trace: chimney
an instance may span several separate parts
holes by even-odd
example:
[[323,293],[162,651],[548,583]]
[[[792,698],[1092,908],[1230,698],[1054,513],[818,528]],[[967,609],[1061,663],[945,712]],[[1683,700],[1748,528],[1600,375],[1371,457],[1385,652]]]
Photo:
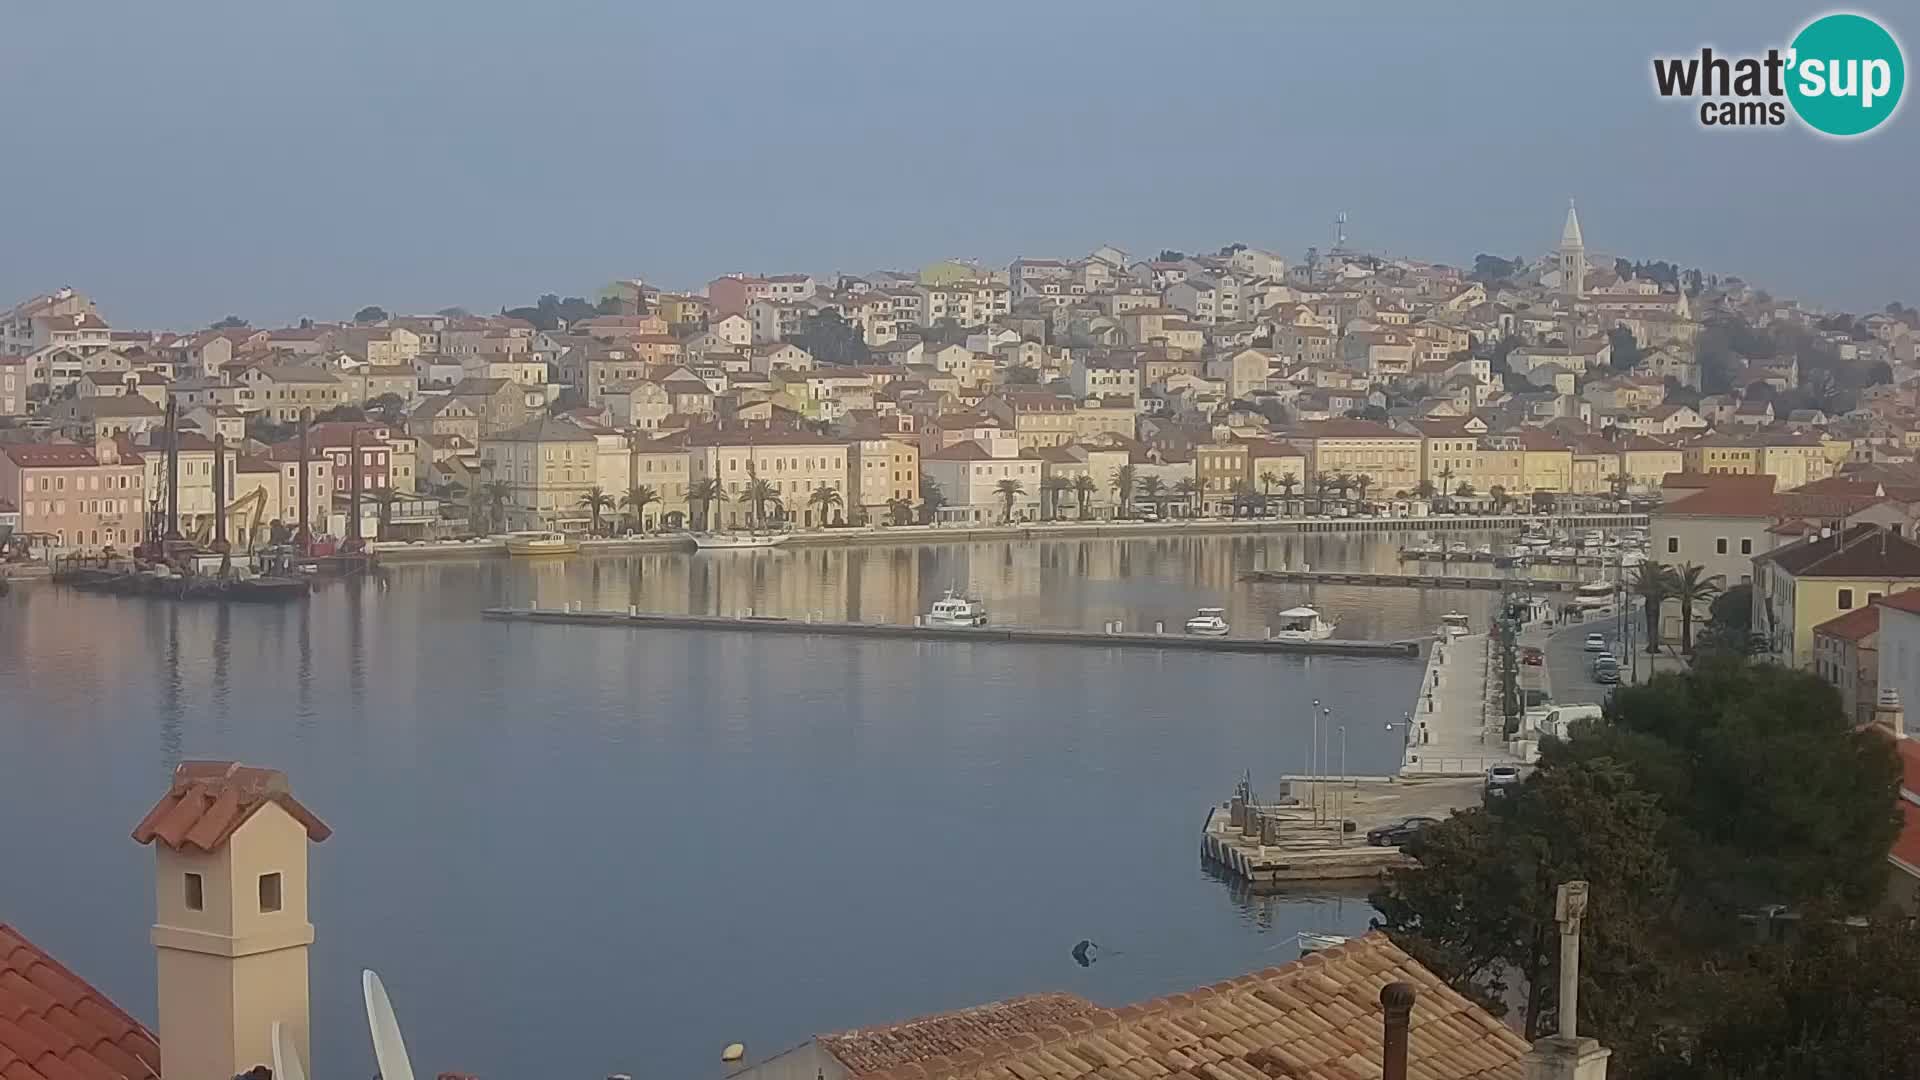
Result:
[[1407,1080],[1411,1013],[1416,999],[1416,990],[1410,983],[1394,982],[1382,987],[1379,997],[1383,1012],[1382,1080]]
[[1905,738],[1903,706],[1898,690],[1892,687],[1880,687],[1873,711],[1872,722],[1896,738]]
[[132,832],[132,838],[155,849],[155,920],[150,937],[156,953],[159,1034],[169,1076],[217,1078],[236,1077],[273,1061],[272,1028],[279,1023],[310,1068],[308,953],[315,932],[308,918],[307,844],[327,839],[330,829],[292,797],[284,773],[228,761],[186,761],[177,766],[170,787]]

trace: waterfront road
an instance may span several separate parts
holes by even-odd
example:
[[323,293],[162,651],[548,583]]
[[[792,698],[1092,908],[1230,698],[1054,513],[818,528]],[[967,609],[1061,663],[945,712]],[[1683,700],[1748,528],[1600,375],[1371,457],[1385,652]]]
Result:
[[1623,655],[1615,620],[1609,617],[1594,619],[1586,623],[1572,623],[1556,627],[1547,635],[1544,650],[1553,701],[1558,704],[1604,703],[1612,687],[1594,682],[1591,665],[1594,653],[1587,652],[1583,646],[1588,633],[1600,633],[1607,641],[1609,650],[1623,661],[1623,678],[1631,661]]

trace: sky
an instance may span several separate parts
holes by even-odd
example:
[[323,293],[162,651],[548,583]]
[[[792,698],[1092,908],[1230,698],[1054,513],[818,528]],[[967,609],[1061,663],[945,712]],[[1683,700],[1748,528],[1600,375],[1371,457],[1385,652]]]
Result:
[[[1867,139],[1827,140],[1795,128],[1711,132],[1688,104],[1654,96],[1651,57],[1782,45],[1821,7],[1765,1],[1589,5],[1056,0],[925,5],[866,0],[776,4],[759,0],[339,0],[295,5],[233,0],[9,4],[0,43],[0,100],[9,104],[0,181],[0,305],[66,284],[91,293],[113,325],[190,329],[234,313],[261,325],[346,317],[366,303],[415,313],[456,305],[487,312],[550,292],[590,296],[615,277],[690,289],[725,271],[838,273],[919,266],[941,258],[1075,257],[1108,242],[1140,255],[1244,242],[1294,257],[1331,242],[1333,216],[1344,209],[1352,246],[1467,265],[1476,252],[1536,256],[1556,244],[1568,197],[1577,198],[1589,250],[1739,274],[1779,294],[1855,311],[1920,300],[1920,116],[1911,105]],[[1887,25],[1920,41],[1920,12],[1889,5]]]

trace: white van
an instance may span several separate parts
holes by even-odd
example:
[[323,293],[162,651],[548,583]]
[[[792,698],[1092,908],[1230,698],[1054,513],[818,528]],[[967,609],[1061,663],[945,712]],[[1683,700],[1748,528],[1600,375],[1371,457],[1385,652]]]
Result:
[[1571,723],[1586,720],[1599,720],[1603,714],[1603,706],[1596,704],[1564,704],[1549,708],[1539,722],[1539,729],[1542,734],[1549,734],[1562,739],[1567,739]]

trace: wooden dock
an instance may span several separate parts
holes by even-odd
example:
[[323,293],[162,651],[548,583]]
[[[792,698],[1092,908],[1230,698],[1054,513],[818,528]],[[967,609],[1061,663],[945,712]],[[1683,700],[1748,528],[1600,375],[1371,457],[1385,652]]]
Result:
[[500,621],[626,628],[775,633],[903,639],[973,644],[1030,644],[1144,648],[1212,652],[1341,656],[1415,659],[1421,654],[1419,641],[1360,641],[1328,640],[1304,642],[1230,636],[1218,637],[1116,631],[1112,632],[1006,627],[954,628],[900,624],[823,621],[757,616],[709,616],[569,609],[506,608],[485,608],[483,617]]
[[1282,801],[1258,802],[1244,782],[1229,801],[1211,806],[1202,826],[1202,858],[1254,893],[1273,893],[1317,882],[1371,880],[1414,862],[1397,847],[1368,845],[1365,838],[1366,830],[1415,815],[1443,819],[1455,810],[1479,804],[1483,778],[1413,780],[1377,777],[1288,776]]
[[1369,573],[1364,572],[1293,570],[1257,570],[1243,575],[1241,581],[1258,584],[1346,585],[1435,589],[1472,589],[1493,591],[1505,588],[1543,592],[1574,591],[1582,583],[1576,580],[1454,575]]

